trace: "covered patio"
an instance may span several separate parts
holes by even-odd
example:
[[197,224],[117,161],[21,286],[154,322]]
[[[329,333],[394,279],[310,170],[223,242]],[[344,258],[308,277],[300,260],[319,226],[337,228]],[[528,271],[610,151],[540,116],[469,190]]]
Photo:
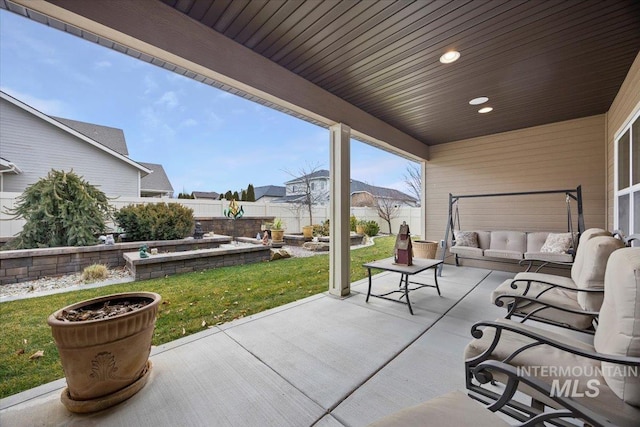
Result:
[[[505,315],[488,301],[492,289],[514,273],[503,272],[505,265],[465,263],[463,267],[445,266],[441,280],[442,298],[427,289],[412,294],[413,317],[403,305],[377,299],[365,304],[366,283],[350,283],[349,222],[350,138],[355,138],[419,162],[422,167],[422,238],[440,241],[447,225],[447,194],[518,192],[583,187],[586,226],[637,233],[632,203],[627,218],[620,212],[618,178],[618,139],[640,110],[640,3],[630,0],[611,2],[590,1],[526,2],[520,1],[382,2],[115,0],[101,3],[70,0],[0,0],[1,7],[115,50],[272,107],[330,129],[331,215],[331,265],[328,292],[188,337],[152,351],[152,380],[141,392],[119,406],[92,416],[70,415],[58,401],[63,380],[2,400],[0,418],[3,425],[288,425],[349,426],[364,425],[394,411],[456,389],[464,389],[463,353],[472,323]],[[464,227],[483,230],[564,231],[567,219],[562,201],[551,198],[468,204]],[[494,111],[481,115],[470,99],[487,96]],[[440,64],[440,56],[454,49],[462,55],[456,64]],[[388,273],[377,275],[375,281],[397,286],[397,277]]]
[[[446,266],[439,281],[443,295],[439,298],[433,288],[412,292],[413,317],[409,313],[406,306],[379,299],[365,302],[367,287],[366,279],[352,284],[352,295],[347,298],[337,298],[325,293],[202,332],[153,349],[151,359],[153,366],[149,382],[139,393],[116,407],[91,415],[70,414],[60,402],[60,394],[66,384],[62,379],[10,397],[0,401],[0,422],[4,425],[110,425],[277,426],[361,426],[400,409],[454,390],[464,390],[463,349],[471,338],[469,331],[474,322],[503,315],[505,311],[489,303],[490,292],[510,274],[477,268]],[[397,273],[383,273],[373,276],[376,291],[395,288],[399,277]],[[417,275],[416,279],[427,283],[434,280],[430,271]]]

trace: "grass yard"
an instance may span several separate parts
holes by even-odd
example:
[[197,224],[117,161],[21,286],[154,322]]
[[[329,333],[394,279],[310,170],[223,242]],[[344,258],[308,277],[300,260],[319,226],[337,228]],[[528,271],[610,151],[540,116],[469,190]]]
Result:
[[[159,345],[231,320],[250,315],[328,290],[329,264],[329,255],[320,255],[307,258],[294,258],[264,263],[222,268],[201,272],[173,276],[166,278],[135,282],[8,302],[0,303],[0,317],[3,331],[0,335],[0,399],[60,378],[64,376],[56,347],[46,320],[51,313],[64,306],[83,300],[119,292],[138,291],[150,291],[159,293],[164,298],[159,310],[153,344]],[[395,236],[376,238],[375,245],[351,251],[351,282],[366,277],[366,269],[360,267],[363,263],[392,256]],[[30,356],[42,349],[44,356],[31,360]]]

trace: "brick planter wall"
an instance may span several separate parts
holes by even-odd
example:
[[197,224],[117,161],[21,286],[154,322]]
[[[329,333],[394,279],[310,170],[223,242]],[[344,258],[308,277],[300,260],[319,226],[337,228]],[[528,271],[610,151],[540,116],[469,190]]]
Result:
[[270,257],[270,247],[261,245],[254,245],[249,247],[245,247],[222,249],[203,249],[184,252],[180,252],[152,255],[148,258],[140,258],[138,252],[132,252],[124,254],[127,267],[137,280],[151,279],[171,275],[229,266],[269,261]]
[[95,263],[104,264],[111,268],[125,266],[124,253],[138,250],[144,243],[150,248],[157,248],[159,252],[178,252],[196,249],[218,248],[221,243],[227,243],[231,241],[230,237],[217,235],[213,237],[201,239],[187,239],[160,241],[119,243],[112,245],[102,245],[79,247],[65,247],[22,250],[0,251],[0,285],[39,279],[46,276],[55,276],[82,271],[86,267]]
[[205,233],[210,232],[235,237],[244,237],[255,238],[257,234],[262,232],[263,223],[264,224],[271,222],[276,218],[274,217],[245,217],[235,220],[228,218],[209,217],[209,218],[200,217],[195,219],[195,221],[200,222]]

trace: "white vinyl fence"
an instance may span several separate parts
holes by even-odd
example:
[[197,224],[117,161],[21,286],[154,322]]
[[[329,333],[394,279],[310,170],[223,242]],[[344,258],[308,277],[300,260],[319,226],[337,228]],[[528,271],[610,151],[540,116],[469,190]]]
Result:
[[[291,205],[276,203],[250,202],[238,202],[243,208],[245,217],[261,217],[265,216],[281,218],[285,224],[286,231],[290,233],[300,233],[302,226],[309,225],[309,218],[308,211],[304,209],[297,211]],[[182,199],[120,197],[111,201],[111,205],[117,209],[133,204],[164,203],[179,203],[193,209],[195,218],[210,217],[224,217],[224,209],[228,209],[229,201],[221,201]],[[0,238],[13,236],[20,232],[24,224],[24,220],[11,219],[6,210],[15,207],[15,202],[20,193],[0,192]],[[402,207],[398,213],[398,217],[392,220],[392,232],[396,234],[401,223],[405,221],[409,224],[412,236],[421,235],[420,208]],[[374,208],[352,207],[350,213],[360,220],[374,220],[379,224],[381,233],[389,233],[387,222],[380,218]],[[318,224],[329,218],[329,206],[318,206],[313,208],[313,223]]]

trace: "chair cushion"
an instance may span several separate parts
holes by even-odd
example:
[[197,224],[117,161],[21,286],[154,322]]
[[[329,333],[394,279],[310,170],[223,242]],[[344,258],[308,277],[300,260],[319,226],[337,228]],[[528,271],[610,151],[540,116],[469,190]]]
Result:
[[427,401],[421,404],[401,410],[371,424],[370,427],[388,427],[392,426],[405,427],[422,427],[427,425],[440,426],[484,426],[491,427],[508,426],[509,424],[477,402],[473,400],[461,391],[454,391]]
[[[601,375],[600,362],[575,355],[548,345],[539,345],[523,351],[509,362],[513,366],[530,368],[530,374],[551,385],[556,379],[559,386],[565,385],[565,380],[577,381],[571,384],[571,392],[584,393],[584,397],[576,398],[580,403],[609,418],[612,422],[622,425],[637,426],[637,421],[640,417],[640,409],[625,402],[614,393]],[[519,334],[503,331],[498,344],[489,359],[503,360],[516,350],[534,341]],[[528,330],[574,347],[590,351],[594,350],[593,346],[565,335],[523,324],[516,323],[506,319],[497,319],[500,323],[516,325],[520,328]],[[476,357],[488,348],[494,336],[495,329],[487,327],[482,338],[472,340],[465,349],[465,359]],[[556,405],[547,396],[523,386],[521,391],[551,406]],[[596,398],[592,395],[594,386],[598,389]],[[495,376],[497,382],[505,379]]]
[[[595,236],[586,242],[581,249],[583,256],[582,267],[575,282],[577,287],[581,289],[604,289],[605,273],[608,259],[613,252],[625,246],[624,243],[619,239],[609,236]],[[603,293],[589,294],[583,292],[578,294],[578,301],[581,307],[590,311],[599,311],[604,297]]]
[[493,231],[491,234],[490,250],[503,250],[517,252],[521,253],[520,259],[526,250],[526,233],[517,231]]
[[455,242],[455,246],[460,246],[467,247],[478,248],[478,236],[476,232],[470,231],[454,231]]
[[571,254],[565,253],[538,252],[526,252],[524,255],[524,259],[536,260],[558,262],[565,262],[569,263],[573,261],[573,258]]
[[483,250],[480,248],[475,248],[463,246],[457,246],[457,245],[450,248],[450,252],[456,254],[460,256],[473,257],[483,257]]
[[566,253],[571,247],[573,242],[571,233],[549,233],[543,245],[540,249],[540,252],[547,253]]
[[504,249],[488,249],[484,251],[484,255],[488,257],[504,258],[511,259],[519,260],[523,259],[523,253],[519,251],[516,251]]
[[539,253],[541,248],[544,244],[549,234],[548,232],[528,232],[527,235],[527,252],[534,252]]
[[571,272],[571,276],[574,281],[578,278],[580,271],[581,271],[584,258],[584,251],[581,250],[581,247],[589,240],[594,237],[601,236],[611,236],[611,233],[602,229],[595,228],[591,228],[582,233],[580,237],[579,244],[574,261]]
[[[605,291],[604,300],[601,308],[598,327],[594,339],[594,344],[596,351],[604,353],[625,356],[640,357],[640,247],[619,249],[610,255],[607,265],[605,279]],[[640,406],[640,375],[634,376],[620,376],[613,367],[621,365],[612,365],[608,363],[603,363],[604,378],[615,394],[629,404]]]

